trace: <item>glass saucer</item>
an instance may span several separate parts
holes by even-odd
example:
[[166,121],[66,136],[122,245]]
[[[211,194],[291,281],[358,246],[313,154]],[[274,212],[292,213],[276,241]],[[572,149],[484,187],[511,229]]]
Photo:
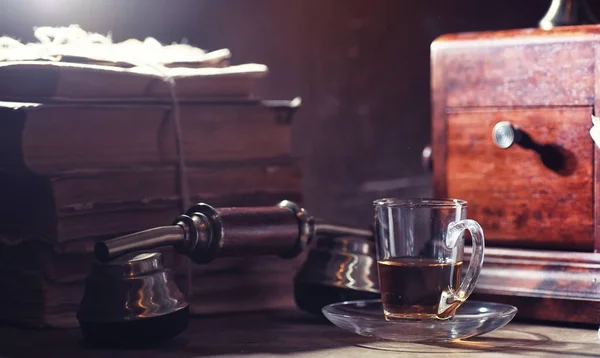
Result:
[[455,317],[449,320],[436,320],[432,319],[414,320],[393,320],[389,321],[385,319],[380,299],[374,300],[361,300],[336,303],[323,307],[322,311],[326,318],[339,328],[364,336],[403,342],[448,342],[480,335],[494,331],[504,326],[512,320],[517,312],[517,308],[510,305],[489,302],[473,301],[467,301],[458,308]]

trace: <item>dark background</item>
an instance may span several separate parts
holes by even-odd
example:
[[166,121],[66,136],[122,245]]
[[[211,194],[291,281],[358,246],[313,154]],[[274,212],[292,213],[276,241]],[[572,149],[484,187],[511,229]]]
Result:
[[[0,33],[33,42],[32,27],[78,24],[85,30],[111,34],[114,41],[151,36],[166,44],[186,38],[192,44],[208,50],[228,48],[233,52],[233,63],[255,62],[269,65],[270,73],[257,92],[263,99],[291,99],[299,95],[304,101],[294,123],[294,153],[303,160],[306,205],[313,213],[338,222],[362,226],[370,223],[373,199],[385,196],[420,196],[430,194],[430,179],[421,166],[420,155],[430,136],[429,47],[432,40],[443,33],[535,27],[548,9],[549,0],[216,0],[0,0]],[[595,13],[600,14],[600,2],[590,1]]]

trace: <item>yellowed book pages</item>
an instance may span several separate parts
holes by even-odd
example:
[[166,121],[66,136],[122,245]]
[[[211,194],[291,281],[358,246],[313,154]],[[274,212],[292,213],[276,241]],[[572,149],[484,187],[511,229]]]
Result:
[[267,74],[267,67],[259,64],[247,64],[223,67],[191,68],[164,68],[169,72],[161,74],[150,68],[137,67],[126,68],[88,64],[42,61],[16,61],[14,62],[0,62],[0,100],[11,101],[43,102],[56,101],[107,101],[172,101],[170,85],[163,78],[168,75],[175,80],[176,98],[180,101],[189,101],[225,98],[234,99],[252,98],[254,82]]

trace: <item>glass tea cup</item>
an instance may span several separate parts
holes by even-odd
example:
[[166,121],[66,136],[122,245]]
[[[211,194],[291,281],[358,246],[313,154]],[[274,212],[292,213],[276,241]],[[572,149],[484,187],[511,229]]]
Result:
[[[476,221],[467,219],[467,202],[456,199],[402,199],[388,198],[374,201],[375,211],[374,223],[378,269],[382,304],[386,319],[450,319],[454,317],[456,310],[469,296],[473,291],[483,263],[484,253],[484,236],[482,228]],[[472,253],[468,269],[462,281],[464,238],[464,232],[469,232],[472,239]]]

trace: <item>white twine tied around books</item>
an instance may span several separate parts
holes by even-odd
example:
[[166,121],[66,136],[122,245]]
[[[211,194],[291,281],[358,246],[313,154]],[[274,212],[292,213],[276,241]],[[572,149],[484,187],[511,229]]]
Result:
[[[168,84],[172,102],[174,124],[175,124],[176,149],[178,161],[178,178],[180,197],[181,201],[182,213],[187,211],[187,210],[191,205],[191,192],[190,194],[185,156],[185,152],[183,146],[183,134],[180,115],[179,103],[176,92],[175,80],[171,76],[165,75],[162,79]],[[193,284],[192,279],[192,263],[190,259],[185,260],[187,273],[187,281],[186,279],[188,297],[192,297]]]
[[[200,62],[213,63],[229,56],[228,50],[223,50],[209,54],[198,48],[185,44],[162,45],[156,39],[149,37],[142,41],[132,39],[119,43],[113,43],[110,35],[86,32],[76,25],[72,25],[68,27],[39,27],[34,29],[34,35],[40,42],[24,44],[17,40],[7,37],[0,37],[0,61],[21,61],[36,60],[59,61],[65,56],[71,56],[118,64],[127,64],[143,69],[147,73],[153,73],[161,77],[168,87],[172,106],[172,116],[174,123],[178,173],[178,179],[181,209],[184,213],[191,205],[191,197],[187,173],[185,154],[183,146],[183,132],[181,122],[179,101],[177,95],[175,78],[169,74],[169,69],[165,64],[178,62],[196,63]],[[187,259],[188,287],[188,295],[192,295],[191,268],[191,261]]]

